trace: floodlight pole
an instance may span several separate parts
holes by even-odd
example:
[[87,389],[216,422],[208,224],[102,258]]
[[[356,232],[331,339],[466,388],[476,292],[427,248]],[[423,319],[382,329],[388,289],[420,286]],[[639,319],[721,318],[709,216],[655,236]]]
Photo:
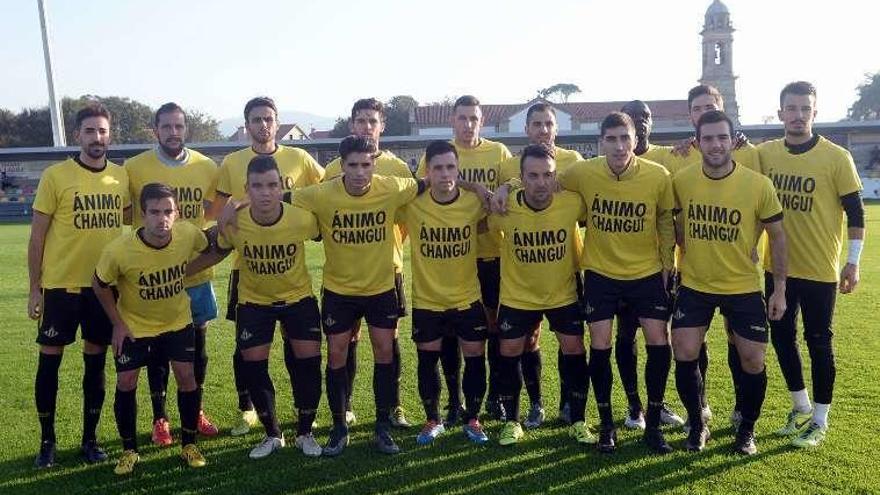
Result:
[[52,67],[48,29],[48,22],[45,5],[45,0],[38,0],[38,4],[40,19],[45,65],[47,82],[49,97],[49,106],[53,135],[53,142],[55,147],[62,147],[66,146],[66,139],[60,104],[56,98],[54,80],[54,73]]

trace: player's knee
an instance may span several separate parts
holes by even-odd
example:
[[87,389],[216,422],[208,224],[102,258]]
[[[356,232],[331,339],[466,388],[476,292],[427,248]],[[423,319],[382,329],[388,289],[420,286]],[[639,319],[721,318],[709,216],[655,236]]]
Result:
[[48,355],[62,355],[64,351],[64,346],[58,346],[40,345],[40,353]]
[[116,388],[121,391],[126,392],[132,391],[136,389],[138,381],[138,374],[135,372],[120,372],[117,376],[117,381]]

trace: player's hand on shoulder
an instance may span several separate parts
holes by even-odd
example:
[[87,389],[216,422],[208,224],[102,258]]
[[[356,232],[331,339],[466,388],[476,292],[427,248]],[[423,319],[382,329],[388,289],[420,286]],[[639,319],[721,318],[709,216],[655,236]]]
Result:
[[222,232],[234,232],[238,229],[237,222],[237,212],[243,205],[243,203],[235,200],[229,199],[220,214],[217,220],[217,225],[221,233]]
[[845,294],[852,293],[856,288],[860,279],[859,269],[858,265],[847,263],[843,268],[840,276],[839,289],[840,293]]
[[672,153],[677,156],[684,157],[688,156],[695,141],[695,137],[690,137],[682,140],[674,144],[673,147]]
[[493,194],[489,203],[489,211],[496,214],[505,215],[507,212],[507,204],[510,188],[509,184],[502,184],[497,189],[495,193]]

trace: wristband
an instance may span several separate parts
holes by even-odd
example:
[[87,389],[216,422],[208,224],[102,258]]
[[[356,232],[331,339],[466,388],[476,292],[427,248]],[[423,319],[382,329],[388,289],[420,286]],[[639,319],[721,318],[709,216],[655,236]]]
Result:
[[860,257],[862,251],[863,243],[863,239],[849,239],[848,244],[847,263],[858,266]]

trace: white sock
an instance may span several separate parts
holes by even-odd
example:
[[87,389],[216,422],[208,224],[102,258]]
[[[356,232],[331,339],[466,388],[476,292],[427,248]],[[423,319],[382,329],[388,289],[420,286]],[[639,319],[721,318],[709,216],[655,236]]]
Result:
[[805,413],[810,412],[812,408],[808,394],[806,389],[800,389],[802,390],[790,392],[793,404],[793,408],[799,412]]
[[830,404],[815,403],[813,411],[813,422],[824,428],[828,428],[828,417],[830,406]]

